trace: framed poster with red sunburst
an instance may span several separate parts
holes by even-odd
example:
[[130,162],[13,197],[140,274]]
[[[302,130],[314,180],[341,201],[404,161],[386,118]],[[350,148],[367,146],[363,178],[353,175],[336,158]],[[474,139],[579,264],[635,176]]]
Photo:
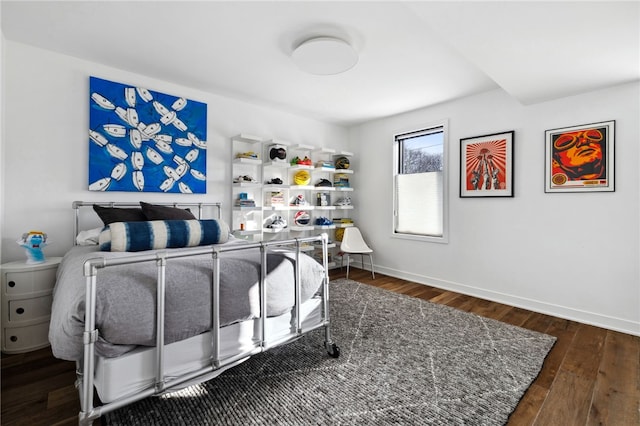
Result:
[[461,158],[460,197],[514,197],[513,182],[513,156],[514,130],[498,133],[461,139]]

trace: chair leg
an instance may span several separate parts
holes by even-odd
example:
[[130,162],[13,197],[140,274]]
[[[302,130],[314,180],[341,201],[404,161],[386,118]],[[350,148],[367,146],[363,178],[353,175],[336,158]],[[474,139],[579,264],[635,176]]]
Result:
[[[346,279],[348,279],[349,273],[349,255],[346,253],[345,252],[347,264],[346,268]],[[344,259],[344,254],[343,256],[343,261]]]
[[369,254],[370,261],[371,267],[372,279],[375,279],[374,268],[373,263],[372,254]]

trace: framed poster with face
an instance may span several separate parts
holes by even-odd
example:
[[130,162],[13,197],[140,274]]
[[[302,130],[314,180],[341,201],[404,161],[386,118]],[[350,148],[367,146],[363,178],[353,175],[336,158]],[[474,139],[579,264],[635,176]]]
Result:
[[513,197],[513,154],[514,130],[500,133],[461,139],[461,162],[460,197]]
[[615,120],[548,130],[545,133],[545,192],[613,192],[615,188],[614,172],[615,134]]

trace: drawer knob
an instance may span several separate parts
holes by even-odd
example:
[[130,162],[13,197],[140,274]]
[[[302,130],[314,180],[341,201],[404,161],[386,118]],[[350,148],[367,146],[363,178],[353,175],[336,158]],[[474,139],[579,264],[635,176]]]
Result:
[[12,288],[15,287],[16,284],[15,281],[9,281],[8,284],[8,286]]
[[17,336],[11,336],[10,338],[11,342],[16,342],[18,340]]
[[17,314],[23,314],[25,310],[23,310],[25,309],[21,307],[16,309]]

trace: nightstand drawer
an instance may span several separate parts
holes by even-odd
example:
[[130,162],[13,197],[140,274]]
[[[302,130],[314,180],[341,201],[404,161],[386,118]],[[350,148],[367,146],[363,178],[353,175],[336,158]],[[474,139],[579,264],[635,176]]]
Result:
[[55,283],[57,267],[47,269],[31,271],[15,272],[7,272],[6,275],[5,291],[7,295],[16,295],[52,289]]
[[22,352],[28,350],[36,349],[50,345],[49,344],[48,339],[49,321],[30,326],[9,328],[4,329],[3,344],[3,351],[10,353],[11,352]]
[[9,300],[9,308],[8,317],[10,322],[30,320],[42,317],[50,316],[51,312],[52,295],[27,299]]

